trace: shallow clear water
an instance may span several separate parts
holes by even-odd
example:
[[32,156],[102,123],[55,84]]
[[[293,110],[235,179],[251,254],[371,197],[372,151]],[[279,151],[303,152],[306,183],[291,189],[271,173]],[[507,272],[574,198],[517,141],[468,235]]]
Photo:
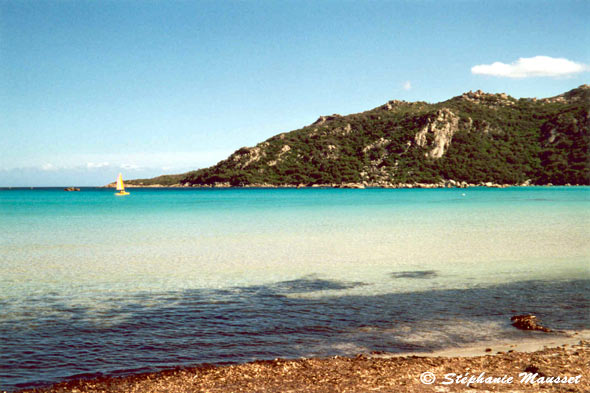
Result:
[[85,189],[81,192],[65,192],[61,189],[0,190],[0,387],[6,389],[43,384],[76,375],[116,374],[207,362],[220,363],[279,357],[320,356],[375,351],[421,351],[472,343],[485,339],[527,337],[535,333],[518,331],[509,325],[509,317],[516,313],[533,312],[554,329],[589,329],[588,304],[590,296],[590,187],[555,188],[403,190],[259,189],[141,189],[132,189],[129,197],[115,197],[110,189]]

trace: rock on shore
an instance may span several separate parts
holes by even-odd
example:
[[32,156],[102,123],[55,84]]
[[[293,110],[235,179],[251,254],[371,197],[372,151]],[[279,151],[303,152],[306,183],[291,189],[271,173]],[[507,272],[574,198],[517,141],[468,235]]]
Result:
[[551,332],[552,330],[543,326],[542,326],[537,323],[537,319],[535,315],[516,315],[511,318],[512,324],[515,327],[522,330],[533,330],[547,332]]

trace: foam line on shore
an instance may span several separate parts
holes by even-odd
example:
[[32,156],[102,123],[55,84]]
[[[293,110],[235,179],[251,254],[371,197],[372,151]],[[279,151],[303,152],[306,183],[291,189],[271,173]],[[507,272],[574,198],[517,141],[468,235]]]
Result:
[[590,329],[585,329],[576,331],[570,330],[550,333],[536,332],[530,332],[535,336],[524,339],[513,339],[481,341],[474,345],[447,348],[429,352],[409,352],[390,354],[377,354],[371,356],[386,358],[412,356],[435,357],[472,357],[502,353],[506,353],[511,351],[515,351],[528,353],[542,350],[546,348],[550,348],[577,345],[580,341],[590,341]]

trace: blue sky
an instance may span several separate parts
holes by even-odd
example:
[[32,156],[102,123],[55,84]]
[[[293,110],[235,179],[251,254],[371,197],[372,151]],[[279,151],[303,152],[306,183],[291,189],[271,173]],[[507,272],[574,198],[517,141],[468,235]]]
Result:
[[391,99],[441,101],[470,90],[505,92],[516,97],[544,97],[556,95],[590,81],[590,32],[586,20],[590,12],[589,1],[311,1],[130,1],[42,1],[0,0],[0,186],[100,185],[113,181],[120,170],[129,178],[181,172],[214,164],[240,147],[253,145],[275,134],[295,129],[315,121],[319,115],[356,113],[382,104]]

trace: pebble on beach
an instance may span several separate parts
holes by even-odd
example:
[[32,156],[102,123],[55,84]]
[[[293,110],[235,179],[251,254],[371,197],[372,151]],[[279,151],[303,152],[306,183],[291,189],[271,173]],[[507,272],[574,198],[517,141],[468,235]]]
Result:
[[[389,357],[364,355],[350,358],[341,357],[289,360],[279,359],[226,366],[202,366],[115,378],[105,377],[92,380],[64,382],[45,389],[27,390],[21,392],[50,393],[63,393],[67,392],[88,393],[111,392],[124,393],[167,392],[171,393],[192,392],[364,392],[372,391],[405,393],[474,391],[525,392],[590,391],[590,342],[580,341],[578,345],[550,348],[534,352],[515,352],[493,355],[466,357],[433,357],[413,356]],[[514,382],[509,384],[440,384],[446,373],[467,374],[478,375],[484,371],[487,376],[500,377],[505,376],[514,378]],[[519,374],[524,372],[550,377],[579,377],[579,382],[575,384],[551,383],[546,384],[530,383],[521,383]],[[432,372],[437,379],[432,385],[420,382],[422,373]]]

